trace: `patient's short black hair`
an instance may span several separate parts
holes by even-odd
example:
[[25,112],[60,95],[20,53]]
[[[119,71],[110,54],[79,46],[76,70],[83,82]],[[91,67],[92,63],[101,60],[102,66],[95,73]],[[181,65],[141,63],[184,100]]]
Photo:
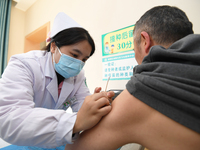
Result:
[[[185,12],[176,7],[165,5],[163,6],[158,6],[154,7],[146,12],[136,23],[135,25],[134,32],[133,30],[134,37],[138,34],[139,34],[143,31],[147,32],[157,44],[168,44],[173,43],[178,40],[190,34],[193,34],[192,24],[189,20],[185,13]],[[140,39],[139,36],[137,40],[135,38],[136,42],[140,43]]]

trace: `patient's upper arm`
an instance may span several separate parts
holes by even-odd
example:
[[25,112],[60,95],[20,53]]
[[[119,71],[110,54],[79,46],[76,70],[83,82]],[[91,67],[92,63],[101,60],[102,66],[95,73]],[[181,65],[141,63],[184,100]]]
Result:
[[84,131],[80,136],[80,137],[75,143],[75,144],[66,147],[66,150],[71,150],[69,149],[78,150],[100,150],[105,149],[114,150],[123,145],[129,143],[136,142],[140,138],[138,132],[145,119],[146,115],[144,115],[148,112],[144,109],[145,105],[140,101],[134,97],[126,90],[125,90],[113,101],[112,105],[112,109],[111,112],[100,121],[96,126],[89,130]]

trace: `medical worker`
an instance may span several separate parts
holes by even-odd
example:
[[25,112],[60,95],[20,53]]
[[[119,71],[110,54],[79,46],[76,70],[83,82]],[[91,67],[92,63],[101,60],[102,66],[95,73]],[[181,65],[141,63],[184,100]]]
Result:
[[[46,148],[54,148],[63,145],[72,143],[80,131],[88,129],[97,124],[101,118],[107,114],[112,109],[107,98],[114,93],[98,92],[102,89],[97,88],[95,93],[91,95],[86,85],[85,80],[84,72],[82,69],[87,59],[91,57],[95,50],[95,46],[93,40],[87,31],[66,14],[61,12],[56,16],[50,36],[47,40],[49,43],[45,49],[47,50],[37,50],[22,54],[12,56],[0,80],[0,137],[11,144],[26,146],[34,146]],[[67,113],[65,110],[69,107],[71,107],[74,113]]]

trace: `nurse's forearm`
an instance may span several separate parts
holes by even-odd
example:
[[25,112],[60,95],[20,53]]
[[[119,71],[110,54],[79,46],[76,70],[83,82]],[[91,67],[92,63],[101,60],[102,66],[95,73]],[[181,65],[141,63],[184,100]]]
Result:
[[[10,111],[7,113],[3,113],[5,114],[0,116],[0,123],[1,121],[0,128],[1,132],[0,133],[1,138],[8,142],[9,143],[16,145],[27,146],[35,146],[47,148],[54,148],[72,142],[72,130],[76,118],[76,114],[67,114],[65,111],[61,110],[52,110],[41,108],[13,108],[11,109],[7,109]],[[0,112],[3,112],[3,107],[0,107]]]

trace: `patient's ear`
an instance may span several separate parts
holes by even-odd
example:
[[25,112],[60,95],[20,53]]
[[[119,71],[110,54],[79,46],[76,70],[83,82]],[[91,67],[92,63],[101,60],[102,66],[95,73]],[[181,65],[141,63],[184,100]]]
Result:
[[147,55],[148,55],[150,49],[152,45],[150,36],[147,32],[143,31],[141,33],[141,45],[143,48],[146,56]]

